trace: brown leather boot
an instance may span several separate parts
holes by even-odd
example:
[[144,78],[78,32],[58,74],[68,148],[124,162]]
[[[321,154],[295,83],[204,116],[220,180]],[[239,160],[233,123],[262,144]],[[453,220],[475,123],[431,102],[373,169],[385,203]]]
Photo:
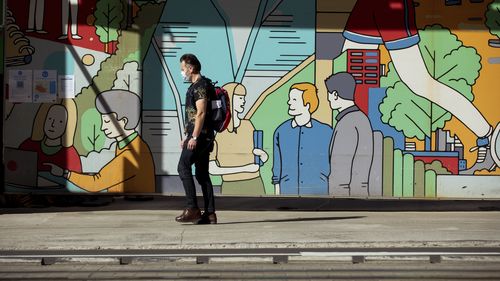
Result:
[[197,222],[202,218],[201,214],[200,209],[196,208],[186,208],[181,215],[175,218],[176,221],[181,223],[190,222],[196,223]]
[[209,212],[203,212],[201,219],[195,224],[217,224],[217,217],[215,212],[207,213]]

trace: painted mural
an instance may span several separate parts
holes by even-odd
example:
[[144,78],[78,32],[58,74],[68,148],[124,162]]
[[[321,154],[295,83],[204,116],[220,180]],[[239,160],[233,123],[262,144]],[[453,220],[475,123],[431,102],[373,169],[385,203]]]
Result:
[[179,0],[149,1],[127,0],[64,0],[56,3],[40,0],[8,0],[6,12],[5,41],[4,157],[7,193],[83,193],[171,194],[184,192],[177,171],[184,120],[183,115],[187,86],[179,71],[179,58],[186,53],[195,53],[202,62],[202,73],[226,89],[230,97],[232,118],[227,130],[216,135],[209,169],[217,193],[227,195],[270,196],[317,196],[381,198],[500,198],[500,115],[498,111],[500,80],[500,1],[464,0],[358,0],[340,1],[318,0],[261,0],[243,1],[221,0]]

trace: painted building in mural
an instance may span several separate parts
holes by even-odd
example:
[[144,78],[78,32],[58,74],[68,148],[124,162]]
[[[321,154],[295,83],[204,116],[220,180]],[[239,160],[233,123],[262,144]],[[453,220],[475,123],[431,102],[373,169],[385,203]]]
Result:
[[204,0],[125,1],[121,0],[65,0],[56,5],[42,0],[7,0],[5,14],[5,55],[4,140],[5,188],[7,192],[52,193],[183,193],[177,167],[184,128],[185,93],[188,87],[180,74],[179,59],[184,53],[195,53],[202,62],[202,73],[227,90],[231,100],[232,119],[226,131],[217,134],[210,158],[210,173],[218,194],[260,196],[319,196],[381,198],[500,198],[499,76],[500,70],[500,1],[362,0],[337,1],[323,0],[254,0],[250,1]]

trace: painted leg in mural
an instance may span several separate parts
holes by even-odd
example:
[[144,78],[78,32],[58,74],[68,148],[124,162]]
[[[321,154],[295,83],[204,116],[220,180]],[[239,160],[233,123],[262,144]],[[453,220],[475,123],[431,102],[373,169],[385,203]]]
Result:
[[78,0],[70,0],[71,18],[71,35],[72,39],[73,39],[79,40],[83,38],[79,35],[78,34]]
[[[498,128],[500,123],[493,129],[474,105],[462,95],[456,91],[434,79],[428,72],[417,44],[410,47],[389,51],[392,60],[398,74],[405,83],[414,93],[435,103],[447,110],[457,118],[477,136],[477,146],[472,148],[471,151],[477,150],[478,154],[476,162],[471,168],[460,174],[472,174],[476,171],[484,169],[491,170],[500,165],[500,161],[494,162],[498,157],[495,147],[491,146],[492,140],[496,140],[498,136]],[[378,44],[363,44],[354,42],[347,39],[344,44],[343,51],[350,49],[374,49],[378,48]],[[433,89],[433,91],[428,91],[428,89]]]
[[78,0],[61,0],[62,8],[62,35],[58,39],[68,39],[68,26],[69,16],[71,12],[71,38],[77,40],[83,39],[78,34],[78,24],[77,20],[78,16]]
[[[496,154],[494,149],[491,145],[494,130],[475,106],[460,93],[434,79],[428,72],[425,66],[423,59],[414,59],[417,58],[422,58],[418,45],[407,48],[389,51],[391,58],[398,73],[401,78],[414,93],[431,101],[442,107],[451,113],[467,127],[478,137],[477,142],[477,146],[472,148],[471,151],[477,150],[478,154],[476,162],[471,168],[460,174],[472,174],[476,171],[485,169],[490,170],[494,169],[499,163],[495,163],[492,154]],[[434,91],[429,91],[425,89],[431,89]]]
[[36,6],[37,0],[30,0],[29,8],[28,27],[26,30],[26,32],[34,32],[35,30],[35,20]]
[[47,32],[43,30],[44,12],[45,1],[43,0],[30,0],[29,9],[28,28],[25,32],[32,32],[43,33],[41,34],[47,33]]

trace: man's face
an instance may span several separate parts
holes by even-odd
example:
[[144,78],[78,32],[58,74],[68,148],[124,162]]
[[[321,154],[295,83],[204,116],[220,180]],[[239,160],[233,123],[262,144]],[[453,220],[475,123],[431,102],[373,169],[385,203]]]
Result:
[[341,107],[340,104],[340,100],[336,91],[334,90],[331,94],[329,91],[328,95],[328,99],[330,104],[330,107],[334,110],[339,109]]
[[125,128],[127,121],[125,118],[120,119],[122,120],[117,120],[117,116],[115,112],[110,114],[102,114],[101,117],[102,122],[101,129],[108,138],[112,139],[123,136],[124,134],[126,129]]
[[302,96],[303,92],[297,89],[292,89],[289,93],[289,98],[288,103],[289,107],[288,114],[292,116],[297,116],[305,114],[309,114],[309,105],[304,105]]
[[192,70],[192,66],[188,64],[185,63],[185,61],[182,61],[180,64],[181,74],[184,80],[184,81],[188,82],[191,80]]
[[65,132],[67,123],[68,115],[66,109],[62,106],[52,106],[48,112],[45,120],[44,127],[44,132],[48,139],[57,139],[63,136]]
[[238,113],[243,113],[244,109],[245,101],[245,96],[239,95],[234,95],[233,98],[233,105],[234,111],[236,111]]

